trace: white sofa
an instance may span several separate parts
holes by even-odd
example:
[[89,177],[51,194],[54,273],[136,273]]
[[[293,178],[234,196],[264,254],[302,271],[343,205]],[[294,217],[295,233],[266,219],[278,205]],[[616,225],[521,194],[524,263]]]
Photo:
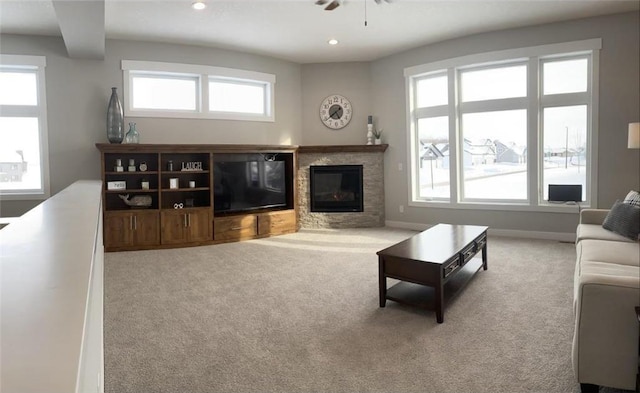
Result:
[[582,388],[583,392],[597,389],[597,385],[630,390],[636,389],[636,376],[638,372],[639,342],[640,329],[635,309],[640,303],[640,243],[624,237],[603,228],[602,224],[609,211],[604,209],[585,209],[581,213],[577,230],[576,247],[577,257],[574,280],[574,303],[575,327],[572,352],[573,367],[576,377]]

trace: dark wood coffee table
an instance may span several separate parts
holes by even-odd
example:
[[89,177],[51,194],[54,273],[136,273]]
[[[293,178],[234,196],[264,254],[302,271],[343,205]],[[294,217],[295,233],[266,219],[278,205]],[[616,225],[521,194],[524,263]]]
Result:
[[[380,307],[385,307],[387,299],[424,308],[436,312],[437,323],[443,323],[444,305],[463,288],[481,267],[487,271],[487,226],[439,224],[410,238],[378,252],[379,260],[379,285]],[[402,280],[387,290],[387,278]],[[480,250],[483,258],[473,258]]]

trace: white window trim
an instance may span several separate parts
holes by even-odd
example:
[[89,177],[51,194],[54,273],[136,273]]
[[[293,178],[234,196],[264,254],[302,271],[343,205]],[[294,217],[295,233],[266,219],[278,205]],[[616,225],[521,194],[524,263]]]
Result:
[[37,69],[36,78],[37,76],[38,104],[36,107],[30,106],[8,106],[0,105],[0,112],[3,116],[14,117],[22,117],[27,116],[34,117],[38,117],[39,129],[39,145],[41,164],[41,180],[42,188],[38,190],[0,190],[0,200],[42,200],[47,199],[50,195],[50,180],[48,136],[46,81],[45,76],[46,60],[45,56],[12,55],[0,54],[0,65],[15,66],[22,66],[28,69]]
[[[404,68],[406,99],[406,119],[408,127],[407,142],[408,156],[407,170],[408,192],[408,206],[454,209],[549,212],[575,214],[579,212],[577,205],[548,203],[541,199],[542,191],[538,189],[542,174],[539,168],[538,152],[542,136],[537,132],[528,132],[528,188],[526,201],[490,201],[474,202],[470,200],[461,201],[458,194],[460,178],[458,171],[450,170],[450,199],[419,200],[416,180],[418,175],[415,138],[417,125],[415,119],[417,113],[425,114],[432,109],[415,109],[415,100],[414,83],[415,79],[432,74],[448,71],[449,97],[450,144],[459,145],[457,131],[460,112],[456,105],[455,96],[457,89],[456,71],[471,66],[475,67],[485,64],[498,64],[502,61],[507,62],[528,61],[528,73],[539,71],[537,66],[541,60],[589,53],[591,57],[591,77],[588,88],[591,92],[590,97],[584,93],[571,93],[570,95],[582,96],[590,106],[587,123],[587,139],[591,142],[586,154],[590,164],[586,175],[588,179],[586,193],[589,199],[589,205],[579,205],[583,207],[597,206],[597,176],[599,77],[599,51],[602,47],[602,38],[505,50],[464,56]],[[540,85],[532,85],[532,80],[542,82],[537,78],[530,78],[528,74],[528,91],[535,91],[537,94],[528,94],[528,129],[538,130],[538,122],[539,110],[563,99],[550,96],[542,98]],[[458,162],[457,149],[451,149],[450,160]],[[492,107],[491,102],[486,105],[479,103],[477,109]],[[441,113],[442,108],[434,108],[431,114]],[[474,103],[462,103],[466,106]]]
[[[122,60],[125,105],[124,106],[124,115],[130,117],[150,117],[206,119],[275,122],[275,102],[274,98],[276,75],[253,71],[211,66],[175,63]],[[131,77],[137,73],[146,73],[160,75],[168,73],[197,77],[199,84],[195,111],[175,110],[142,110],[132,108],[132,100]],[[209,101],[208,87],[210,79],[230,81],[234,80],[245,83],[260,84],[265,86],[265,114],[255,114],[232,112],[209,111]]]

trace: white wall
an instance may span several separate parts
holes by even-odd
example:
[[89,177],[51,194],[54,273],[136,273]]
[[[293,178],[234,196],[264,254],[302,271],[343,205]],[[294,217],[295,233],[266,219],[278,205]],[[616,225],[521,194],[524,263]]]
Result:
[[[598,207],[609,208],[616,199],[622,199],[630,189],[638,189],[640,185],[640,151],[626,149],[628,123],[640,120],[640,69],[639,14],[633,12],[609,16],[480,34],[421,47],[371,62],[371,90],[373,114],[378,117],[390,144],[385,160],[386,217],[388,221],[422,224],[449,223],[462,223],[486,225],[499,229],[574,233],[578,221],[577,208],[574,214],[514,212],[407,207],[409,199],[407,172],[398,170],[398,163],[408,166],[405,80],[402,71],[407,67],[476,53],[596,38],[602,38],[602,49],[600,53],[600,83],[598,161],[597,165],[598,181]],[[405,205],[404,213],[399,212],[399,205]]]
[[[334,145],[367,144],[367,116],[371,114],[371,92],[370,63],[362,62],[350,62],[346,63],[308,64],[302,65],[302,124],[303,130],[302,145]],[[329,129],[321,122],[319,112],[321,103],[328,95],[337,94],[346,97],[351,102],[353,111],[352,118],[349,124],[343,128],[338,130]]]

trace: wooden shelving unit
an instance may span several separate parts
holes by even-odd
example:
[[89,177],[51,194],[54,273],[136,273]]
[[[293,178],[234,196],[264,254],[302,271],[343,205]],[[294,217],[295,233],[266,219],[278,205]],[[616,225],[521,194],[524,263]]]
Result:
[[[104,242],[106,251],[116,251],[193,246],[264,237],[297,231],[297,212],[295,183],[297,162],[297,146],[233,145],[211,145],[95,144],[101,155],[101,169],[103,184]],[[285,158],[287,182],[286,207],[274,209],[261,209],[249,212],[214,215],[213,164],[215,155],[239,154],[237,155],[259,154],[277,154]],[[129,194],[130,199],[139,196],[150,196],[152,205],[146,207],[131,207],[120,197]],[[108,182],[123,182],[127,185],[123,189],[108,189]],[[115,170],[119,161],[124,171]],[[148,184],[148,189],[141,188],[144,181]],[[128,171],[130,164],[135,167],[135,171]]]

